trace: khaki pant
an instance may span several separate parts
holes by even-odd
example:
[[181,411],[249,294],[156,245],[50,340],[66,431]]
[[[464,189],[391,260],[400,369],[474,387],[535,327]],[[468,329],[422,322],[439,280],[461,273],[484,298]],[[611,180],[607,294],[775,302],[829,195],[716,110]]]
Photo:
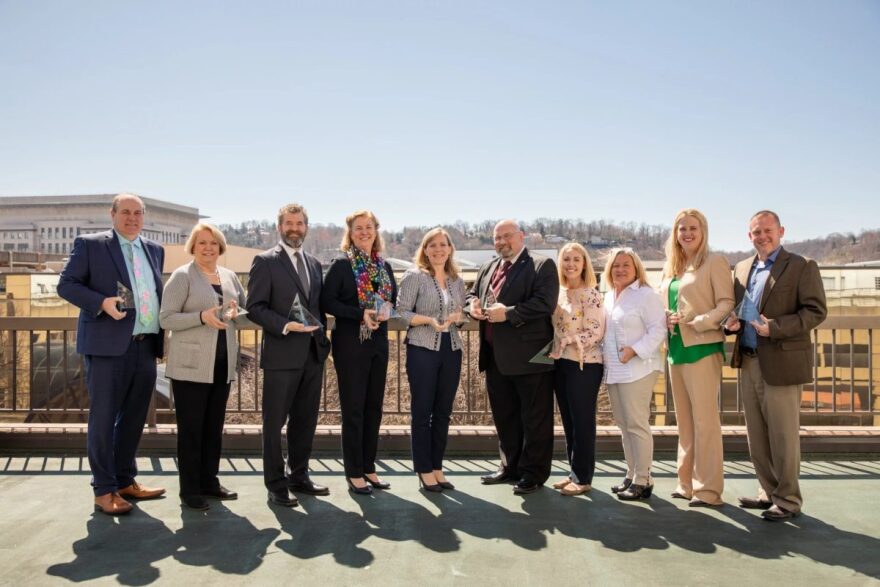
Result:
[[659,374],[655,371],[634,382],[611,384],[607,385],[615,422],[621,430],[621,436],[627,468],[626,477],[636,484],[645,486],[650,485],[650,473],[653,457],[653,438],[650,425],[650,405],[653,388]]
[[676,490],[686,496],[717,505],[723,503],[722,494],[724,486],[723,471],[723,447],[718,404],[722,363],[722,353],[714,353],[694,363],[670,365],[671,384],[679,435],[677,466],[678,472],[678,486]]
[[760,485],[759,499],[772,502],[778,506],[790,511],[799,512],[803,501],[799,486],[800,453],[799,420],[802,385],[773,386],[767,383],[762,376],[758,359],[743,356],[741,385],[743,404],[746,421],[750,456]]

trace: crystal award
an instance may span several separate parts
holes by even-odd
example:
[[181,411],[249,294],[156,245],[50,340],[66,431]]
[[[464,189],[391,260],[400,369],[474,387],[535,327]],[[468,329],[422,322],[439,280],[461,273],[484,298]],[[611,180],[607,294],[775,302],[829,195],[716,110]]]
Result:
[[121,298],[122,302],[117,302],[117,309],[120,311],[124,311],[136,308],[135,304],[134,295],[131,289],[130,289],[121,282],[117,281],[117,297]]
[[400,318],[401,316],[397,311],[393,303],[385,300],[378,294],[374,294],[373,301],[373,308],[376,312],[376,319],[381,322],[386,321],[392,318]]
[[552,351],[553,344],[554,340],[551,340],[529,360],[530,363],[541,364],[553,364],[556,362],[549,355]]
[[288,320],[302,324],[310,331],[318,329],[322,325],[319,319],[314,316],[302,303],[300,300],[299,294],[296,294],[288,314]]

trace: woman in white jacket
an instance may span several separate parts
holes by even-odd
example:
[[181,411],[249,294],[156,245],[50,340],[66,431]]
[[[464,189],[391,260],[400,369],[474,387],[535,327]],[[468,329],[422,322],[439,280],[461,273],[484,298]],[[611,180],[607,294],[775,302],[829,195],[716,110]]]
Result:
[[656,291],[648,284],[644,267],[638,255],[630,248],[618,248],[610,252],[603,276],[608,288],[604,301],[606,316],[606,333],[603,348],[606,382],[615,421],[620,428],[627,469],[625,480],[611,489],[622,500],[636,500],[650,497],[653,488],[650,473],[653,456],[653,440],[650,424],[651,394],[659,372],[664,369],[660,349],[666,334],[666,321],[663,303]]

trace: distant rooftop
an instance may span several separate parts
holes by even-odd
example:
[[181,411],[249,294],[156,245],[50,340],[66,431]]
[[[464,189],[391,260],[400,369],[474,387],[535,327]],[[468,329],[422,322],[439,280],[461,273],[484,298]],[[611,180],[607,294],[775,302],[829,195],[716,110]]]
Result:
[[[12,196],[0,197],[0,207],[7,206],[60,206],[83,205],[105,205],[109,207],[118,193],[109,194],[75,195],[48,195],[26,196]],[[198,208],[183,205],[140,195],[134,194],[141,198],[148,208],[157,208],[170,210],[180,213],[198,216]]]

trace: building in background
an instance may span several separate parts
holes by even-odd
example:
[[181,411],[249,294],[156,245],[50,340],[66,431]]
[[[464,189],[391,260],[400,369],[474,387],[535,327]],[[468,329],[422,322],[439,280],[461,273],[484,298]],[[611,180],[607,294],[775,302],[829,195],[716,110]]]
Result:
[[[79,235],[105,231],[112,227],[109,211],[113,199],[117,194],[89,195],[0,197],[0,250],[5,251],[57,254],[69,254],[74,240]],[[147,209],[142,235],[162,244],[177,244],[185,242],[192,228],[201,218],[198,209],[152,198],[140,196]]]

